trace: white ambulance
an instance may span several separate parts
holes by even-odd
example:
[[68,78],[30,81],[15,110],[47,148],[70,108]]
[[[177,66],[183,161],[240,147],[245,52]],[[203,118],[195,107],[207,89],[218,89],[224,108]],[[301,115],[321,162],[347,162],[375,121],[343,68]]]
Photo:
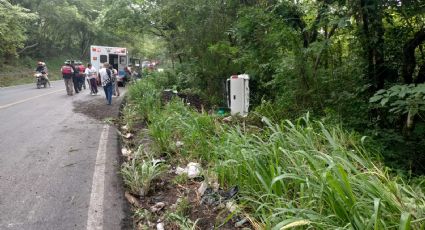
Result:
[[124,69],[128,63],[128,53],[127,48],[119,47],[112,47],[92,45],[90,48],[90,61],[93,66],[98,70],[102,67],[102,64],[106,62],[113,66],[114,69],[117,69],[118,73],[118,82],[121,82],[124,86],[123,78],[125,77],[125,73]]

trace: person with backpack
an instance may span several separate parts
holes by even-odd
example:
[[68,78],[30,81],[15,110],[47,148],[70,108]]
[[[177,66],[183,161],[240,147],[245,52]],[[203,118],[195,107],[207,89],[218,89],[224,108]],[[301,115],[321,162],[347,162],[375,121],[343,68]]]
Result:
[[79,72],[77,67],[78,67],[76,62],[73,60],[71,60],[70,65],[73,70],[73,77],[72,75],[73,85],[75,93],[79,93],[80,92],[79,87]]
[[86,89],[85,80],[85,71],[86,67],[83,65],[81,61],[78,61],[76,62],[77,64],[76,68],[79,72],[79,77],[78,75],[79,85],[79,90],[81,91],[82,89]]
[[65,65],[61,67],[61,71],[65,84],[66,87],[67,95],[72,96],[73,94],[73,78],[74,72],[73,68],[72,68],[69,60],[65,61]]
[[118,87],[117,79],[118,71],[114,68],[113,67],[111,64],[109,67],[110,71],[111,69],[112,75],[112,79],[113,91],[113,95],[116,96],[120,96],[120,93]]
[[97,86],[97,71],[95,67],[94,68],[90,62],[89,64],[88,62],[87,67],[85,70],[85,75],[87,76],[89,83],[89,87],[91,90],[91,95],[97,95],[98,91]]
[[103,65],[103,67],[99,70],[99,74],[98,74],[106,96],[107,104],[110,105],[112,104],[112,92],[113,88],[112,71],[107,67],[109,67],[109,63],[105,62]]

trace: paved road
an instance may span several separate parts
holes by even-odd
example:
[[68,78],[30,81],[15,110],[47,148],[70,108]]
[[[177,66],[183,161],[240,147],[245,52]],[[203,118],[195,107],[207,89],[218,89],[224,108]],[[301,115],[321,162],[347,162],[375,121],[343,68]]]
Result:
[[106,104],[103,94],[96,96],[90,96],[88,89],[74,96],[67,96],[62,81],[52,83],[53,88],[41,89],[36,89],[34,84],[4,88],[0,89],[0,229],[26,230],[93,229],[128,229],[128,221],[125,217],[128,210],[128,206],[123,197],[122,183],[118,175],[119,162],[117,134],[115,128],[103,122],[74,111],[75,102],[83,103],[98,100]]

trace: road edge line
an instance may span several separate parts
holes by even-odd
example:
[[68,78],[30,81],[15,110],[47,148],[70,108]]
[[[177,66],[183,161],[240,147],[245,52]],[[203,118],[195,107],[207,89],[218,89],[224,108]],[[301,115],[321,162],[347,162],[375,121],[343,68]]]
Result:
[[88,211],[87,226],[87,230],[103,230],[103,213],[104,209],[103,206],[104,194],[105,178],[106,156],[106,150],[109,131],[110,125],[104,125],[102,131],[100,138],[99,143],[98,149],[96,157],[95,167],[93,175],[89,207]]

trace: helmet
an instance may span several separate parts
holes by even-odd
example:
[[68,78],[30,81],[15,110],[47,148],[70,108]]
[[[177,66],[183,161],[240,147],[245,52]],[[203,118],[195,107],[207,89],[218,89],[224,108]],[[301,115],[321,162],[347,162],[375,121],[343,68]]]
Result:
[[42,62],[42,66],[46,66],[46,63],[44,62]]
[[43,65],[43,62],[40,61],[36,64],[40,65]]
[[66,60],[64,63],[64,64],[69,65],[70,64],[70,60]]

